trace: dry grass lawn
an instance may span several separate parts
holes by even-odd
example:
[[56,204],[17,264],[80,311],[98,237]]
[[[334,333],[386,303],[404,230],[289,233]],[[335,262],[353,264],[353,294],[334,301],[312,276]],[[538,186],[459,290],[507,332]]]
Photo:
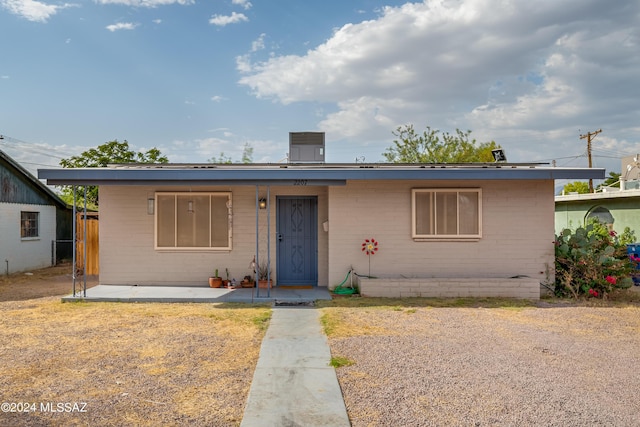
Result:
[[[190,425],[239,426],[259,353],[261,341],[270,317],[270,305],[174,304],[61,303],[59,296],[70,293],[70,281],[59,280],[60,271],[48,269],[34,272],[33,276],[17,275],[3,278],[0,287],[0,377],[1,402],[35,403],[35,413],[0,413],[0,426],[68,426],[81,425],[124,426]],[[64,403],[75,404],[86,412],[53,412],[48,409]]]

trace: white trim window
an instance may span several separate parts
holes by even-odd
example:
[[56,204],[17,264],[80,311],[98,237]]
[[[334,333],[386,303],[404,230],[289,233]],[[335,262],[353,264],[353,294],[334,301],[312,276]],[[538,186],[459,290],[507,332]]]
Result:
[[155,208],[155,248],[159,250],[167,249],[176,250],[231,250],[232,234],[232,204],[230,192],[188,192],[186,193],[156,193]]
[[39,212],[21,211],[20,230],[20,234],[22,239],[39,238]]
[[482,237],[482,191],[478,188],[444,188],[440,189],[412,189],[412,238],[417,239],[478,239]]

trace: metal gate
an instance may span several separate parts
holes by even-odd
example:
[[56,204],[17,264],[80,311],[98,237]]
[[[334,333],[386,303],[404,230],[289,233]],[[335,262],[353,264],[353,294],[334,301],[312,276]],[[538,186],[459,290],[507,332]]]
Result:
[[276,251],[277,263],[277,274],[278,286],[302,286],[306,285],[317,286],[318,280],[318,244],[317,221],[317,196],[278,196],[277,201],[276,221],[277,247]]

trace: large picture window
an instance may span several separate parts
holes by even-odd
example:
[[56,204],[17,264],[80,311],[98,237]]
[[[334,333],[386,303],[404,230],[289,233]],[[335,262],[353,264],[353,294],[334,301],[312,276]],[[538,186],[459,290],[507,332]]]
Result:
[[20,230],[21,238],[35,238],[39,237],[39,212],[32,212],[22,211],[21,214]]
[[412,238],[436,239],[441,238],[481,238],[481,205],[482,201],[481,189],[412,189]]
[[208,250],[212,249],[231,250],[231,193],[156,193],[156,249],[197,249]]

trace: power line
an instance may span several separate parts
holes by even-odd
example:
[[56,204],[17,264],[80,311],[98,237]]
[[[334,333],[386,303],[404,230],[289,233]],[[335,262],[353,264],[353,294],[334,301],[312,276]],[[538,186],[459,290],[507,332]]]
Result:
[[34,153],[53,158],[60,160],[65,158],[54,154],[53,155],[51,150],[55,150],[62,155],[69,157],[73,156],[73,154],[69,154],[61,151],[57,148],[53,148],[49,149],[42,147],[40,147],[35,144],[24,141],[5,135],[0,135],[0,143],[5,144],[3,145],[11,146],[15,149],[26,151],[28,150],[29,153]]
[[61,166],[57,166],[49,164],[37,163],[21,161],[18,163],[26,165],[41,166],[51,168],[62,168]]

